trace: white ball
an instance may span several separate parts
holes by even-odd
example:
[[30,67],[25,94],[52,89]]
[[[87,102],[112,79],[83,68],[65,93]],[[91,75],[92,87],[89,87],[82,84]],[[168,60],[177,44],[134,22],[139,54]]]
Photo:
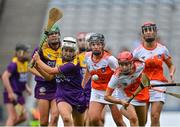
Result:
[[97,81],[99,79],[98,75],[94,74],[92,77],[92,80]]

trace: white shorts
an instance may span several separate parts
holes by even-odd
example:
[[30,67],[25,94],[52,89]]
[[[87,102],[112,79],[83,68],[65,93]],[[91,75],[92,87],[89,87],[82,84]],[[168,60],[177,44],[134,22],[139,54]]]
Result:
[[[149,91],[150,95],[150,99],[149,102],[153,102],[160,101],[164,103],[165,103],[166,95],[163,93],[156,91],[150,89]],[[155,80],[150,81],[151,84],[162,84],[166,82],[163,82]],[[154,87],[161,90],[166,90],[166,87]]]
[[[124,91],[125,90],[123,90],[119,88],[118,88],[116,89],[115,90],[115,94],[116,96],[115,97],[119,99],[121,99],[126,101],[130,98],[128,97],[127,97]],[[138,101],[137,99],[133,99],[130,103],[131,104],[134,106],[144,106],[147,104],[144,102]],[[121,105],[122,106],[117,106],[119,107],[123,106]]]
[[[106,104],[112,104],[112,103],[105,100],[104,101],[104,96],[106,91],[102,90],[97,90],[92,88],[91,91],[90,103],[92,101],[101,103]],[[113,94],[113,96],[114,96],[114,95]]]

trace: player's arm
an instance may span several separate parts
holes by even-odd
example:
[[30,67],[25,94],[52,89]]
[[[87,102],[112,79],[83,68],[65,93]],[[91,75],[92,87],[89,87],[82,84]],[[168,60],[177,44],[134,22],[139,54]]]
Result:
[[16,99],[16,97],[10,83],[9,77],[10,78],[12,74],[7,70],[3,73],[2,78],[3,84],[6,89],[7,90],[9,99],[12,101]]
[[165,62],[168,67],[171,80],[172,83],[174,80],[174,76],[176,68],[175,67],[173,63],[171,58],[167,59],[166,58]]
[[6,70],[3,74],[2,77],[3,84],[5,88],[6,88],[8,93],[14,93],[12,87],[11,87],[9,79],[11,75],[11,73]]
[[59,71],[58,67],[51,67],[45,64],[40,58],[38,52],[36,52],[33,57],[33,58],[35,61],[38,67],[45,72],[46,72],[51,75],[54,75],[59,73]]
[[91,77],[91,75],[88,70],[87,68],[86,68],[84,76],[81,84],[81,85],[83,89]]
[[[33,75],[38,76],[43,78],[43,76],[39,73],[35,67],[28,67],[28,71],[32,73]],[[31,62],[29,63],[34,63],[32,62]],[[32,61],[32,60],[31,59],[31,61]]]
[[34,66],[35,68],[41,76],[42,78],[48,81],[52,80],[54,77],[55,76],[48,73],[42,69],[41,68],[38,64]]
[[120,99],[118,99],[112,96],[112,94],[114,90],[115,89],[113,89],[109,87],[107,87],[104,99],[107,101],[111,102],[112,103],[124,105],[128,105],[128,103]]
[[118,84],[118,78],[114,75],[113,75],[110,80],[109,82],[106,90],[104,99],[107,101],[111,102],[112,103],[124,105],[128,105],[129,104],[124,101],[120,99],[118,99],[112,96],[112,94],[115,88],[117,88]]
[[32,95],[32,90],[30,86],[26,83],[25,88],[26,92],[30,95]]

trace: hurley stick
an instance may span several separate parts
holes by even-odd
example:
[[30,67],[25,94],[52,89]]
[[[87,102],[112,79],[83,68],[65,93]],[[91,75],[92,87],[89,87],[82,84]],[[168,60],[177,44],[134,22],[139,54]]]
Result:
[[[50,9],[48,19],[47,28],[46,26],[46,30],[47,31],[43,32],[43,34],[40,40],[40,44],[37,52],[40,53],[42,49],[43,45],[46,41],[47,37],[47,34],[54,24],[63,17],[63,12],[59,9],[55,8],[51,8],[53,9]],[[35,64],[35,61],[32,60],[29,65],[32,69],[33,68]]]
[[156,91],[169,95],[174,96],[172,97],[180,98],[180,93],[167,92],[167,91],[159,89],[154,88],[150,88],[155,91]]

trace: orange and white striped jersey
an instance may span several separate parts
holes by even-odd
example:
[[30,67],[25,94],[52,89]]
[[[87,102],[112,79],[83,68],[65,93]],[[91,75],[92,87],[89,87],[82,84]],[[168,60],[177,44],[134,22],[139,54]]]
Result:
[[105,51],[104,52],[104,53],[101,59],[96,63],[93,61],[91,57],[92,57],[92,52],[87,52],[85,56],[85,60],[88,68],[88,70],[91,75],[91,76],[95,74],[99,76],[98,80],[94,81],[92,79],[92,88],[99,90],[106,90],[107,85],[111,77],[115,70],[115,69],[119,67],[117,59],[113,56]]
[[168,81],[167,80],[163,73],[163,62],[168,59],[171,58],[170,54],[167,48],[163,45],[159,43],[157,43],[156,47],[153,49],[148,49],[143,46],[143,44],[142,44],[137,48],[133,51],[133,53],[134,57],[143,59],[145,62],[145,66],[144,73],[148,76],[150,80],[158,80],[164,82]]
[[[134,93],[141,83],[141,80],[140,80],[142,72],[143,72],[145,65],[146,64],[142,61],[137,60],[133,63],[135,64],[134,72],[132,74],[126,75],[121,74],[121,68],[118,68],[113,75],[110,80],[108,84],[108,89],[113,89],[118,88],[124,90],[124,91],[128,97],[129,97],[134,94]],[[147,102],[149,101],[149,93],[148,88],[144,88],[141,92],[139,92],[137,96],[134,98],[140,101]]]

